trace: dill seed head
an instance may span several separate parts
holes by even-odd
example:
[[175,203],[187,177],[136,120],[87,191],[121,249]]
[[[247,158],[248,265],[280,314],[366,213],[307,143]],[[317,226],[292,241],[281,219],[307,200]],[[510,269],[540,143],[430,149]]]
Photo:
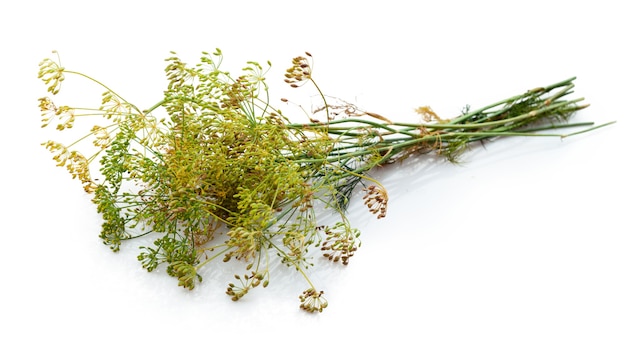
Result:
[[322,291],[318,291],[313,288],[309,288],[302,293],[299,297],[301,303],[300,308],[308,312],[322,312],[328,305],[327,301],[322,295],[325,293]]
[[289,84],[292,87],[298,87],[305,83],[306,81],[311,79],[312,69],[309,62],[307,58],[302,56],[299,56],[292,59],[292,67],[288,68],[285,74],[285,82]]
[[382,186],[371,185],[364,189],[366,193],[363,197],[365,204],[370,212],[377,216],[378,219],[383,218],[386,216],[388,200],[388,196],[387,192]]

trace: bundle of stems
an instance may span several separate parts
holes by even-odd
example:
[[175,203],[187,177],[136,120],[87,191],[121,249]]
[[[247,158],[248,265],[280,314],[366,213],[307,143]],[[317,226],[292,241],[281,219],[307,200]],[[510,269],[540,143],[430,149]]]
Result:
[[[360,245],[358,229],[350,225],[346,209],[357,188],[362,188],[365,207],[378,218],[386,217],[389,196],[383,185],[368,174],[374,168],[425,154],[435,154],[454,162],[471,144],[506,136],[537,136],[562,138],[600,128],[592,123],[567,123],[571,115],[587,106],[581,98],[570,99],[574,78],[531,90],[475,110],[468,107],[455,119],[442,119],[429,107],[418,107],[419,121],[406,123],[393,122],[379,114],[364,111],[347,102],[330,103],[313,78],[310,53],[294,58],[284,80],[294,89],[311,82],[323,101],[320,109],[305,113],[307,123],[293,123],[271,103],[263,67],[257,62],[248,62],[239,78],[221,70],[222,54],[219,49],[212,53],[204,52],[198,64],[190,67],[174,53],[167,59],[166,75],[169,83],[162,100],[146,110],[141,110],[107,86],[80,72],[65,69],[59,60],[45,59],[40,63],[39,77],[46,83],[51,94],[57,94],[66,75],[81,76],[103,87],[102,102],[95,108],[56,106],[48,96],[39,99],[44,128],[56,119],[58,131],[72,128],[76,118],[99,119],[84,136],[68,144],[51,141],[42,144],[54,154],[54,160],[82,183],[85,190],[90,193],[103,219],[100,238],[116,252],[126,240],[153,235],[153,246],[140,246],[139,261],[148,272],[162,267],[185,288],[192,290],[201,279],[200,270],[217,259],[228,261],[234,258],[247,264],[244,274],[235,274],[225,291],[236,302],[253,288],[269,284],[271,262],[274,257],[303,275],[308,286],[299,297],[301,309],[320,313],[328,304],[322,292],[315,287],[306,273],[317,257],[310,249],[317,249],[321,256],[331,261],[347,264]],[[336,223],[328,225],[318,224],[317,213],[324,210],[334,212]],[[316,113],[324,115],[323,120],[312,118]],[[566,128],[573,131],[565,134],[556,131]]]
[[[290,128],[313,130],[326,133],[333,136],[334,146],[324,159],[315,160],[326,163],[333,163],[339,167],[345,167],[349,164],[359,164],[341,175],[348,177],[365,174],[374,167],[396,162],[412,155],[435,153],[456,164],[459,157],[473,143],[506,136],[543,137],[554,137],[563,138],[583,133],[611,124],[595,125],[591,122],[567,123],[572,114],[587,107],[589,104],[582,104],[583,98],[570,99],[565,97],[573,92],[575,76],[563,81],[544,87],[539,87],[472,111],[467,105],[461,114],[453,119],[442,119],[429,107],[420,107],[415,111],[422,117],[421,122],[410,123],[402,122],[393,122],[381,115],[360,110],[353,105],[345,102],[338,105],[326,105],[317,111],[326,110],[330,118],[341,115],[348,118],[338,119],[330,119],[324,123],[316,122],[312,124],[290,124]],[[558,132],[573,128],[579,128],[564,134]]]

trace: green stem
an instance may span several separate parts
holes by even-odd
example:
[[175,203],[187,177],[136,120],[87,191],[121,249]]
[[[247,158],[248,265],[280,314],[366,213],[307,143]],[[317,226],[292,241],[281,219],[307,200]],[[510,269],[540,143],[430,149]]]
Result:
[[571,85],[576,78],[577,77],[573,77],[563,81],[544,87],[536,88],[528,91],[523,94],[517,95],[494,103],[481,108],[477,110],[474,110],[458,117],[448,123],[453,124],[464,121],[474,116],[479,113],[484,112],[492,108],[500,106],[506,104],[512,103],[526,97],[540,93],[547,93],[556,88],[562,87],[567,85]]
[[124,102],[129,104],[135,110],[140,113],[142,112],[137,107],[126,100],[110,88],[101,82],[89,76],[79,72],[68,70],[64,70],[65,73],[78,75],[90,80],[101,86],[111,93],[119,98]]

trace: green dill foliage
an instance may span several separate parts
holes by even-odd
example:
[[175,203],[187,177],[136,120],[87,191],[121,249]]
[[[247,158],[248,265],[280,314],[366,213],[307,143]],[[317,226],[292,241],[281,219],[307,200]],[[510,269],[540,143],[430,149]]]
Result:
[[[142,246],[138,259],[147,272],[162,267],[184,288],[192,289],[202,281],[202,268],[216,261],[241,261],[247,264],[245,273],[234,274],[234,282],[227,284],[226,293],[236,302],[256,287],[269,285],[271,259],[276,258],[302,275],[308,285],[300,297],[301,309],[320,313],[328,304],[321,290],[316,289],[306,273],[316,260],[309,250],[316,247],[329,261],[347,264],[360,246],[359,230],[350,225],[346,212],[350,200],[361,186],[365,207],[378,218],[386,217],[389,196],[382,184],[367,175],[371,169],[428,153],[434,153],[454,162],[474,142],[501,136],[569,136],[545,130],[582,127],[569,135],[590,131],[590,123],[568,124],[567,119],[575,112],[585,107],[581,99],[567,99],[574,86],[570,79],[545,87],[537,88],[477,110],[466,109],[455,119],[442,119],[428,106],[416,110],[421,119],[408,123],[393,122],[381,115],[361,110],[351,104],[324,96],[312,76],[312,55],[297,56],[285,74],[285,82],[296,89],[310,83],[321,96],[324,104],[317,110],[304,113],[307,123],[293,123],[272,104],[265,78],[267,66],[249,61],[237,77],[221,69],[222,52],[218,49],[211,53],[204,52],[196,65],[188,65],[172,52],[166,63],[165,74],[169,83],[162,100],[143,111],[105,85],[80,72],[64,69],[57,54],[40,62],[39,76],[52,96],[57,95],[67,75],[85,78],[103,87],[101,103],[92,108],[57,106],[50,97],[39,98],[43,128],[55,122],[57,131],[73,128],[76,117],[96,122],[83,137],[68,144],[51,141],[42,144],[52,153],[57,165],[66,168],[91,195],[103,221],[99,238],[114,251],[119,251],[124,241],[151,234],[156,236],[152,246]],[[330,225],[319,224],[316,217],[324,208],[334,212],[335,222]],[[324,119],[313,118],[320,111]],[[226,235],[218,242],[217,235]]]

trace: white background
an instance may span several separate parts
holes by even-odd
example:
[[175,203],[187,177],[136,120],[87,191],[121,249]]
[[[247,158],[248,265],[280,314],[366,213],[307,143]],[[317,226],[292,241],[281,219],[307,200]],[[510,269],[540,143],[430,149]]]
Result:
[[[2,216],[0,302],[0,339],[196,338],[257,336],[284,339],[374,336],[405,339],[626,339],[626,224],[624,220],[624,94],[625,86],[624,17],[617,1],[235,1],[115,1],[4,1],[0,7],[2,134]],[[578,114],[574,121],[619,122],[599,131],[566,139],[502,139],[466,154],[462,166],[428,162],[409,162],[375,174],[387,187],[391,196],[387,219],[377,220],[364,212],[357,196],[348,216],[362,231],[363,246],[346,268],[321,262],[310,274],[317,287],[325,291],[331,305],[322,314],[312,315],[299,311],[297,296],[307,285],[297,273],[277,268],[268,288],[255,290],[236,304],[223,293],[234,269],[227,265],[215,269],[195,291],[186,292],[164,273],[146,273],[136,260],[135,244],[114,255],[98,238],[100,220],[88,197],[63,169],[55,167],[48,152],[38,144],[57,135],[51,129],[41,130],[37,98],[46,95],[44,85],[36,79],[38,62],[57,49],[66,68],[84,72],[104,82],[143,109],[157,102],[165,86],[164,61],[171,49],[193,64],[202,52],[219,47],[225,53],[225,66],[235,73],[249,60],[273,62],[268,78],[275,101],[282,97],[299,100],[306,108],[314,102],[312,89],[292,90],[282,83],[282,75],[292,58],[309,50],[315,57],[314,77],[326,93],[354,102],[364,109],[407,122],[415,118],[413,108],[427,104],[443,116],[455,116],[465,104],[480,106],[577,75],[575,94],[593,105]],[[94,95],[69,79],[61,93],[68,103]]]

